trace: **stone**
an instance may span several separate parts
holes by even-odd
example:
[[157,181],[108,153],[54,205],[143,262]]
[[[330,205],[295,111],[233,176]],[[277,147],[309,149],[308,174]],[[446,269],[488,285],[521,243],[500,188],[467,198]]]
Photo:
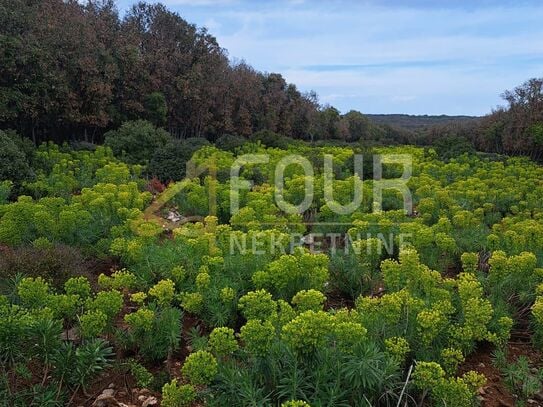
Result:
[[107,397],[113,397],[115,394],[115,390],[111,388],[106,388],[108,389],[103,390],[102,395],[106,396]]
[[154,397],[152,396],[150,397],[149,397],[143,402],[141,407],[145,407],[154,406],[158,404],[158,400]]

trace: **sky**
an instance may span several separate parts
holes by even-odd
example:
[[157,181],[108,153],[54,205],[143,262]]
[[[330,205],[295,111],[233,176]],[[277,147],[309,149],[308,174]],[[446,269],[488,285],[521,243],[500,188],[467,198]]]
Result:
[[[161,0],[169,9],[177,12],[188,21],[207,28],[225,49],[233,62],[243,60],[262,72],[279,72],[302,91],[316,90],[321,104],[331,104],[344,113],[352,109],[367,113],[446,114],[453,115],[484,115],[503,102],[499,95],[505,90],[513,88],[530,78],[543,76],[543,1],[452,0],[374,1],[335,0],[323,1],[299,0]],[[118,0],[119,10],[124,13],[133,0]]]

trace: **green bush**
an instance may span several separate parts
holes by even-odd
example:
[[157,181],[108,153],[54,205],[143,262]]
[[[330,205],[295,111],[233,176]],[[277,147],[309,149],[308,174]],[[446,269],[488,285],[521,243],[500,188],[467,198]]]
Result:
[[282,256],[278,259],[269,263],[265,270],[257,272],[253,275],[253,281],[258,288],[265,288],[277,297],[286,300],[290,300],[299,291],[312,289],[320,291],[324,289],[324,286],[329,276],[328,268],[329,258],[324,254],[312,254],[305,252],[301,248],[291,255],[287,254]]
[[106,314],[100,310],[96,310],[92,311],[88,311],[79,317],[80,331],[82,338],[94,338],[102,334],[106,328],[108,323],[108,318]]
[[32,278],[32,277],[22,278],[17,287],[17,292],[22,304],[29,308],[40,308],[45,306],[48,300],[50,287],[41,277]]
[[0,130],[0,181],[9,180],[15,183],[17,187],[21,186],[23,182],[32,178],[33,172],[30,165],[29,158],[21,148],[24,142],[17,135]]
[[191,158],[194,152],[203,146],[209,144],[204,138],[196,138],[198,139],[173,140],[164,145],[157,148],[154,152],[147,168],[147,174],[152,177],[157,177],[161,182],[177,181],[182,180],[185,176],[187,163]]
[[131,359],[128,363],[129,370],[132,375],[136,381],[138,387],[143,388],[149,388],[154,381],[154,377],[152,373],[141,364]]
[[218,368],[217,362],[215,358],[210,352],[200,350],[189,355],[185,361],[182,368],[182,373],[193,385],[206,385],[211,383],[217,374]]
[[0,205],[7,203],[11,195],[13,184],[13,182],[9,180],[4,180],[6,181],[0,181]]
[[258,290],[256,291],[252,291],[240,298],[238,306],[244,317],[248,320],[254,319],[265,320],[271,317],[276,312],[276,304],[271,294],[264,290]]
[[131,351],[138,353],[143,359],[153,362],[163,361],[164,359],[171,358],[173,352],[179,348],[181,340],[181,334],[182,312],[176,308],[168,307],[160,309],[155,307],[153,308],[140,308],[136,311],[125,316],[125,320],[128,324],[129,328],[126,333],[125,346]]
[[245,347],[251,354],[263,356],[269,352],[275,337],[275,328],[270,321],[261,321],[253,319],[248,321],[241,329],[240,334],[241,339],[243,342]]
[[191,405],[196,398],[196,390],[191,384],[186,384],[179,386],[176,379],[174,379],[169,383],[165,384],[162,389],[162,407],[186,407]]
[[255,141],[260,141],[264,145],[268,147],[272,147],[282,149],[287,149],[291,140],[283,135],[273,132],[269,130],[262,130],[252,134],[249,139]]
[[82,276],[80,277],[73,277],[67,280],[64,284],[64,289],[67,295],[76,295],[83,301],[89,298],[91,294],[91,287],[89,282],[87,278]]
[[234,152],[240,147],[247,141],[244,137],[235,135],[225,134],[218,138],[214,143],[217,148],[227,151]]
[[100,311],[107,316],[108,321],[112,322],[113,320],[121,310],[123,306],[124,301],[123,296],[119,291],[113,290],[108,291],[102,291],[98,292],[92,300],[88,300],[86,305],[88,310],[93,311]]
[[215,355],[220,356],[225,356],[230,354],[234,352],[238,349],[238,344],[234,334],[234,330],[230,328],[224,327],[220,327],[213,329],[209,336],[209,345],[210,349]]
[[104,135],[104,144],[112,149],[115,156],[130,164],[144,164],[149,162],[158,148],[163,147],[172,140],[171,136],[164,130],[156,127],[151,123],[143,120],[124,122],[121,127],[116,130],[111,130]]
[[296,308],[298,312],[303,312],[311,310],[314,311],[320,311],[323,309],[324,303],[326,299],[325,295],[321,292],[316,290],[311,289],[309,290],[303,290],[299,292],[293,297],[291,302]]

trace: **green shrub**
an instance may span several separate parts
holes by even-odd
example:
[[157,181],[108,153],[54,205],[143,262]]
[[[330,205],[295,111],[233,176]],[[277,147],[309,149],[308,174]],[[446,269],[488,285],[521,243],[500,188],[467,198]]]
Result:
[[273,132],[269,130],[262,130],[252,134],[249,139],[255,141],[260,141],[264,145],[268,147],[272,147],[286,150],[288,148],[290,140],[283,135]]
[[154,309],[141,308],[136,312],[126,315],[125,320],[129,325],[127,345],[146,360],[154,362],[161,361],[170,357],[177,348],[178,350],[181,340],[181,333],[182,313],[179,309],[170,307]]
[[311,289],[309,290],[303,290],[299,292],[293,297],[291,302],[296,308],[298,312],[303,312],[311,310],[314,311],[320,311],[323,309],[324,303],[326,299],[325,295],[320,292],[316,290]]
[[80,316],[79,317],[80,331],[82,338],[93,338],[98,336],[102,334],[106,328],[108,323],[108,318],[106,314],[100,310],[96,310],[92,311],[88,311]]
[[301,353],[310,353],[322,347],[326,342],[333,329],[333,321],[330,315],[322,311],[305,311],[283,327],[282,338],[291,348]]
[[73,277],[67,280],[64,284],[64,289],[67,295],[76,295],[83,301],[89,298],[91,294],[91,287],[89,282],[87,278],[82,276],[78,277]]
[[173,281],[168,279],[166,280],[162,280],[153,286],[149,291],[149,296],[150,296],[156,299],[159,305],[165,306],[170,304],[174,298],[175,294],[175,285]]
[[252,354],[260,356],[266,355],[269,351],[275,337],[275,329],[273,325],[270,321],[263,321],[252,319],[247,322],[241,329],[240,334],[241,340],[243,341],[245,349]]
[[248,320],[254,319],[265,320],[271,317],[276,312],[276,303],[272,298],[271,294],[264,290],[258,290],[256,291],[252,291],[241,297],[238,304],[238,307],[241,311],[244,317]]
[[30,179],[33,175],[28,158],[15,140],[18,136],[4,132],[5,131],[0,130],[0,163],[3,163],[0,167],[0,181],[9,180],[13,182],[17,186],[21,186],[22,182]]
[[132,313],[124,315],[125,322],[136,332],[136,334],[143,332],[152,330],[155,318],[155,314],[152,310],[144,308],[139,308],[138,310]]
[[304,401],[298,400],[290,400],[281,404],[281,407],[311,407],[310,404],[309,404]]
[[87,309],[93,311],[100,311],[107,316],[108,321],[112,321],[121,310],[124,302],[122,294],[118,291],[114,290],[108,291],[101,291],[97,293],[94,299],[87,301]]
[[234,152],[240,147],[247,141],[244,137],[235,135],[226,134],[219,137],[215,142],[215,146],[220,149],[227,151]]
[[253,276],[253,281],[258,288],[265,288],[277,297],[286,300],[290,300],[298,291],[313,289],[322,291],[329,276],[328,271],[328,257],[323,254],[314,254],[306,253],[303,249],[299,249],[292,255],[284,255],[268,264],[265,271],[256,272]]
[[234,352],[238,349],[238,344],[233,329],[225,327],[221,327],[213,329],[209,336],[209,345],[210,349],[215,355],[220,356],[225,356]]
[[211,383],[217,374],[218,368],[217,362],[214,356],[210,353],[206,351],[197,351],[197,352],[190,354],[185,361],[182,368],[182,373],[193,385],[206,385]]
[[132,273],[124,269],[120,270],[117,270],[112,273],[111,276],[107,276],[104,274],[100,274],[98,278],[98,284],[104,289],[125,290],[123,289],[130,290],[136,288],[137,284],[137,280],[136,276]]
[[418,362],[413,373],[413,382],[417,388],[429,391],[431,395],[435,405],[444,407],[448,406],[469,407],[473,406],[475,402],[475,397],[477,393],[477,389],[483,385],[486,380],[484,376],[476,372],[471,371],[458,378],[446,378],[445,372],[438,363],[432,362]]
[[136,164],[146,164],[152,157],[157,149],[164,146],[171,141],[171,137],[165,130],[155,127],[152,123],[142,120],[124,122],[121,127],[116,130],[111,130],[104,135],[105,139],[104,144],[111,148],[116,157],[120,158],[127,163]]
[[532,368],[529,359],[525,356],[519,356],[517,360],[513,363],[507,363],[502,370],[507,385],[512,392],[523,401],[531,398],[540,391],[543,384],[543,369]]
[[0,205],[7,203],[11,195],[12,188],[13,186],[13,182],[8,180],[4,180],[6,181],[0,181]]
[[130,372],[136,381],[138,387],[143,388],[149,388],[152,383],[154,379],[153,374],[142,365],[134,360],[129,360],[128,364]]
[[191,405],[196,398],[196,390],[191,384],[186,384],[179,386],[176,379],[174,379],[169,383],[165,384],[162,389],[162,401],[161,405],[164,407],[185,407]]
[[402,337],[391,337],[384,340],[386,351],[396,360],[401,364],[405,359],[410,350],[410,346],[408,341]]
[[48,283],[40,277],[32,278],[33,277],[22,278],[17,287],[17,292],[22,304],[30,308],[40,308],[46,305],[48,301],[50,287]]
[[189,139],[183,140],[173,140],[155,150],[150,161],[146,171],[149,176],[158,178],[161,182],[179,181],[185,178],[187,163],[191,158],[194,152],[203,146],[209,144],[204,138],[199,138],[194,140]]
[[48,296],[47,304],[53,313],[54,317],[61,320],[65,319],[71,322],[75,317],[79,309],[79,306],[81,303],[79,295],[57,294]]

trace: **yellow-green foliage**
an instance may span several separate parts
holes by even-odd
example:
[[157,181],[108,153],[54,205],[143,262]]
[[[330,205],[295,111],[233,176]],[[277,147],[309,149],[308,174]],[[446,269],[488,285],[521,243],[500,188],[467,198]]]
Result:
[[196,398],[196,390],[193,385],[188,384],[178,385],[177,380],[173,379],[170,383],[165,384],[162,389],[162,401],[161,405],[165,407],[186,407],[191,405]]
[[253,276],[253,281],[257,287],[268,289],[278,297],[288,300],[292,298],[298,291],[311,289],[322,290],[328,278],[328,257],[323,254],[311,254],[306,252],[302,249],[298,249],[291,255],[283,255],[277,260],[270,263],[267,267],[265,271],[256,272]]
[[195,385],[206,385],[211,383],[217,373],[217,362],[214,356],[210,353],[206,351],[197,351],[197,352],[190,354],[185,361],[182,368],[182,374],[189,382]]
[[213,329],[209,336],[209,346],[211,350],[215,355],[220,356],[225,356],[234,352],[238,349],[238,344],[233,329],[225,327],[221,327]]
[[326,297],[322,292],[312,289],[309,290],[303,290],[297,293],[292,299],[292,304],[296,306],[296,309],[300,312],[311,310],[316,311],[322,310]]
[[175,294],[175,286],[174,282],[168,279],[169,280],[161,280],[149,290],[149,296],[155,298],[160,305],[169,305],[174,298]]
[[240,330],[240,336],[245,348],[251,353],[257,355],[265,355],[269,351],[275,336],[275,329],[273,325],[270,321],[263,321],[252,319],[247,322]]

